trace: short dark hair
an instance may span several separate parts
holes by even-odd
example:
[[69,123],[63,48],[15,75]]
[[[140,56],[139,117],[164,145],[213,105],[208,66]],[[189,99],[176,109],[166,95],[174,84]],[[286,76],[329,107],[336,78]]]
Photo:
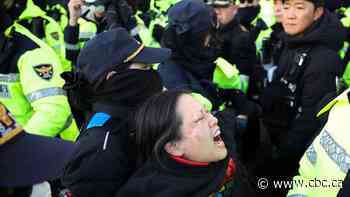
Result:
[[151,157],[155,158],[162,165],[162,159],[166,154],[164,148],[165,144],[172,141],[176,141],[181,139],[180,127],[182,123],[182,120],[176,112],[176,108],[178,101],[181,96],[186,94],[190,94],[190,92],[181,90],[170,90],[155,95],[146,100],[139,108],[136,113],[135,118],[136,133],[135,134],[136,140],[137,158],[137,162],[139,165],[143,163]]
[[[325,1],[323,0],[305,0],[308,1],[314,4],[316,8],[319,7],[324,7],[325,3]],[[289,0],[282,0],[282,3],[284,3]]]

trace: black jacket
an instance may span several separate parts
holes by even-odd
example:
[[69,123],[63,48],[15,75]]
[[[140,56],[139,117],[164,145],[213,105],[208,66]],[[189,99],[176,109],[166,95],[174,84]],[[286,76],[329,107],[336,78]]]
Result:
[[[186,196],[197,197],[204,197],[215,193],[215,196],[245,196],[254,197],[255,193],[251,186],[250,182],[244,167],[235,159],[235,154],[231,145],[234,144],[232,133],[233,132],[232,127],[234,124],[230,115],[222,113],[218,116],[224,141],[229,152],[229,156],[225,159],[214,163],[211,163],[207,166],[193,166],[181,163],[179,163],[168,156],[162,160],[162,165],[154,159],[151,159],[140,168],[120,191],[116,197],[142,196],[163,197],[182,197]],[[229,162],[233,163],[234,162],[233,178],[226,181],[224,179]]]
[[230,23],[218,29],[217,34],[218,38],[222,41],[222,57],[229,61],[231,64],[235,64],[242,75],[243,74],[249,76],[252,74],[254,67],[257,63],[256,50],[254,40],[252,40],[250,34],[237,20],[233,19]]
[[65,169],[62,179],[63,184],[72,192],[74,197],[88,197],[92,196],[107,197],[113,196],[129,177],[134,169],[134,160],[130,156],[134,155],[132,142],[129,137],[130,131],[132,130],[127,118],[128,114],[112,107],[108,109],[102,107],[107,110],[100,110],[95,108],[95,111],[100,112],[105,112],[111,116],[106,122],[102,121],[95,121],[95,123],[90,125],[88,129],[82,131],[77,142],[78,147],[65,168]]
[[306,30],[302,36],[294,37],[286,35],[282,37],[284,45],[282,53],[279,62],[275,80],[279,80],[283,75],[294,60],[296,51],[302,48],[310,48],[307,61],[305,64],[305,68],[297,84],[297,88],[299,88],[299,94],[297,97],[300,103],[301,110],[290,123],[285,136],[281,139],[281,147],[282,155],[291,158],[294,154],[298,159],[303,153],[321,127],[320,123],[316,118],[318,102],[328,93],[336,91],[336,84],[335,82],[336,76],[339,76],[342,69],[340,59],[337,53],[342,46],[345,36],[345,31],[337,17],[326,10],[324,15]]

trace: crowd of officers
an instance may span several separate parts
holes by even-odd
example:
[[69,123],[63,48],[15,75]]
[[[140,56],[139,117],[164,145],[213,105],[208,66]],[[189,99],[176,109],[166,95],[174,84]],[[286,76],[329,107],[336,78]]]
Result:
[[[33,196],[38,186],[46,191],[35,195],[70,196],[253,196],[325,197],[349,195],[350,144],[347,123],[350,112],[350,50],[348,50],[350,37],[350,1],[321,0],[82,0],[2,0],[0,6],[0,101],[27,133],[74,142],[74,152],[65,159],[63,172],[52,180],[29,181],[27,185],[11,183],[1,180],[0,196]],[[217,118],[205,114],[215,127],[218,119],[221,130],[228,130],[233,138],[222,137],[230,152],[224,167],[215,164],[220,161],[192,160],[174,144],[170,143],[176,124],[185,124],[184,120],[178,122],[167,118],[173,111],[171,102],[186,103],[180,95],[190,95]],[[297,181],[324,180],[344,180],[344,187],[311,187],[307,185],[281,188],[258,189],[258,179],[263,177],[269,180]],[[156,163],[165,150],[167,161],[158,165],[144,165],[147,157]],[[0,150],[6,148],[5,144],[11,137],[2,130],[0,138]],[[5,164],[0,164],[2,174],[7,169]],[[157,126],[162,129],[145,132]],[[186,178],[174,172],[185,172]],[[214,138],[216,144],[223,140]],[[0,158],[0,162],[6,162],[6,158]],[[193,144],[193,149],[201,147]],[[165,166],[166,171],[158,170]]]

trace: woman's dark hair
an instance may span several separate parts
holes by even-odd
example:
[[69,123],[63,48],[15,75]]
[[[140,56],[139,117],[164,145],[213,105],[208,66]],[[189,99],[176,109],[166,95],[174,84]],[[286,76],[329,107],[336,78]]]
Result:
[[176,141],[181,139],[180,127],[182,123],[182,120],[176,112],[176,107],[179,99],[182,95],[191,93],[187,91],[174,90],[172,91],[166,91],[153,96],[146,100],[140,107],[137,111],[135,116],[136,120],[135,124],[136,126],[136,131],[135,138],[136,136],[137,161],[140,166],[143,163],[151,157],[155,159],[161,164],[162,158],[166,155],[164,147],[167,142]]

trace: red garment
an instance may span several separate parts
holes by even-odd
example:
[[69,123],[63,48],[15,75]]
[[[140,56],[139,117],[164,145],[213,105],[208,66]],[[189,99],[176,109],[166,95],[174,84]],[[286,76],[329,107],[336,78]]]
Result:
[[171,158],[180,163],[194,166],[206,166],[210,164],[207,162],[198,162],[192,161],[185,159],[184,158],[180,156],[175,156],[171,155],[170,154]]
[[[227,182],[233,179],[233,176],[236,169],[236,166],[234,160],[231,158],[230,158],[227,166],[226,173],[225,177],[221,186],[225,184]],[[180,156],[175,156],[171,155],[171,158],[180,163],[188,165],[197,166],[206,166],[210,164],[207,162],[197,162],[189,160],[186,159]]]

